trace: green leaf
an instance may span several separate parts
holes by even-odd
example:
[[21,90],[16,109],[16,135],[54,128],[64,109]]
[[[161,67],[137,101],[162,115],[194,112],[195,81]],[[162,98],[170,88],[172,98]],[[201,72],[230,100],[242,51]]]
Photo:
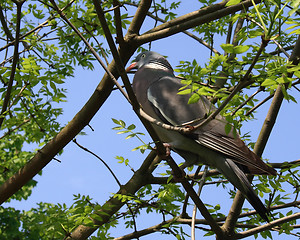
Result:
[[132,124],[126,128],[131,131],[135,129],[137,127],[133,124]]
[[228,123],[225,125],[225,133],[228,135],[230,132],[232,128],[232,125]]
[[198,102],[199,98],[200,100],[200,95],[197,93],[195,93],[189,98],[188,103],[188,104],[192,104]]
[[129,139],[136,136],[136,135],[137,134],[133,133],[127,136],[126,137],[125,139]]
[[190,94],[192,91],[192,89],[188,88],[190,89],[186,89],[177,93],[177,94],[182,95]]
[[101,221],[103,220],[103,218],[97,214],[91,214],[90,216],[91,218],[96,220]]
[[171,176],[170,174],[167,180],[167,183],[170,183],[173,178],[173,177],[172,173]]
[[300,78],[300,71],[295,71],[294,74],[296,77]]
[[251,38],[255,38],[262,35],[263,33],[262,29],[258,29],[256,30],[250,30],[248,33],[248,37]]
[[276,81],[275,81],[272,79],[269,78],[267,79],[260,85],[266,87],[274,85],[277,85]]
[[288,12],[289,16],[292,16],[298,9],[299,11],[300,0],[293,0],[295,1],[291,1],[291,7],[294,7]]
[[112,128],[114,130],[120,130],[124,128],[120,126]]
[[126,127],[126,123],[122,120],[119,120],[120,125],[125,128]]
[[116,156],[115,158],[119,160],[118,163],[123,163],[124,161],[124,157],[120,156]]
[[248,50],[250,47],[246,45],[242,46],[243,45],[238,45],[240,46],[235,46],[234,49],[234,53],[239,54],[243,53],[247,51],[248,51]]
[[54,92],[57,92],[57,89],[55,83],[52,81],[50,81],[50,85]]
[[281,90],[283,94],[285,99],[289,100],[290,98],[289,99],[289,94],[287,92],[285,85],[281,85]]
[[127,130],[123,130],[125,131],[120,131],[116,133],[118,134],[122,134],[130,132]]
[[221,44],[221,47],[225,52],[230,53],[234,53],[234,46],[231,44]]
[[230,6],[238,4],[242,1],[240,0],[231,0],[227,2],[225,6],[227,7]]
[[112,120],[115,124],[120,125],[119,121],[116,119],[112,118]]

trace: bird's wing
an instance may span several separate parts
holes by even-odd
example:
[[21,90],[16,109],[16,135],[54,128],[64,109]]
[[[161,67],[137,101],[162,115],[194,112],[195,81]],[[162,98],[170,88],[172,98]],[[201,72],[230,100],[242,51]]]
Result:
[[216,133],[213,128],[211,131],[205,132],[203,134],[199,135],[197,140],[200,144],[205,146],[211,149],[219,152],[232,159],[236,163],[240,164],[248,168],[243,169],[245,173],[258,174],[267,174],[276,175],[276,171],[271,167],[265,164],[256,154],[252,152],[238,136],[234,138]]
[[179,95],[178,93],[179,89],[183,86],[177,78],[170,76],[164,76],[159,80],[154,82],[148,87],[147,94],[148,101],[151,102],[152,106],[161,119],[162,121],[166,121],[170,124],[175,126],[179,126],[186,123],[191,121],[197,118],[202,118],[206,115],[209,110],[209,106],[205,101],[202,105],[200,101],[196,104],[188,104],[188,101],[191,95]]
[[[188,104],[189,95],[179,95],[178,90],[183,86],[177,78],[170,76],[166,76],[152,83],[147,90],[147,97],[150,104],[156,114],[163,122],[176,126],[178,126],[196,119],[204,119],[208,112],[215,109],[207,99],[203,97],[196,103]],[[223,154],[239,164],[246,166],[245,171],[254,174],[276,174],[275,170],[267,165],[255,154],[249,149],[239,137],[239,136],[232,131],[227,135],[225,131],[225,125],[228,123],[220,116],[217,117],[199,129],[198,129],[191,134],[186,135],[186,137],[192,138],[200,144],[208,148]]]

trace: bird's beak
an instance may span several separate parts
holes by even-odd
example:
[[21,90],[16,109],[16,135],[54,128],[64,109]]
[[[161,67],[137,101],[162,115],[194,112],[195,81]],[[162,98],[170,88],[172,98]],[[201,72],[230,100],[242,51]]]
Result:
[[137,62],[133,62],[127,69],[126,67],[126,72],[129,72],[133,69],[137,69]]

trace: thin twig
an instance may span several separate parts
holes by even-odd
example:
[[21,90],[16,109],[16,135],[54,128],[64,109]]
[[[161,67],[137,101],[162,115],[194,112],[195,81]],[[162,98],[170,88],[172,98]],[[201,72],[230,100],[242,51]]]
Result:
[[[197,210],[197,206],[195,205],[194,205],[192,217],[191,232],[191,239],[193,240],[197,239],[195,237],[195,223]],[[198,189],[197,195],[200,196],[200,194],[204,185],[207,172],[208,172],[208,166],[205,166],[205,168],[201,179],[200,180],[199,184]]]
[[3,136],[0,137],[0,140],[4,138],[21,127],[25,124],[29,122],[32,118],[30,118],[25,120],[22,122],[22,123],[15,127],[9,130],[5,133],[4,132]]
[[29,84],[28,82],[25,82],[24,86],[22,87],[17,95],[8,108],[9,111],[11,108],[18,99],[20,96],[21,98],[21,96],[23,92]]
[[[228,72],[227,68],[229,67],[222,66],[222,71],[218,74],[220,75],[216,78],[215,85],[219,88],[223,88],[225,84],[228,79]],[[233,46],[237,46],[238,44],[238,34],[243,26],[244,21],[243,18],[239,18],[236,24],[235,31],[234,29],[234,34],[232,40],[232,44]],[[230,62],[233,61],[236,56],[236,54],[234,53],[230,53],[226,61],[230,66]],[[232,23],[233,25],[232,21],[231,24],[229,27],[226,43],[230,43],[232,28]],[[247,12],[245,11],[249,8],[246,8],[241,11],[243,12]],[[225,51],[225,55],[227,56],[228,55]]]
[[[300,201],[293,201],[291,202],[279,205],[271,206],[269,210],[272,211],[277,210],[284,209],[292,207],[298,207],[296,206],[300,205]],[[240,214],[238,218],[240,219],[243,218],[255,215],[257,212],[256,210],[252,210],[252,211],[245,212]],[[204,224],[208,225],[207,221],[204,219],[197,219],[196,222],[198,224]],[[226,216],[224,217],[220,217],[215,219],[215,221],[219,223],[220,222],[224,222],[222,221],[226,220]],[[190,220],[189,218],[188,220]]]
[[234,116],[237,112],[237,111],[247,104],[250,100],[254,98],[259,92],[263,91],[263,88],[260,88],[256,91],[246,100],[235,109],[234,112],[231,113],[231,116]]
[[4,32],[6,35],[10,40],[11,41],[13,41],[14,40],[13,35],[12,35],[10,30],[8,26],[7,27],[7,22],[3,13],[3,9],[0,3],[0,19]]
[[50,1],[56,9],[57,11],[65,22],[71,27],[74,31],[82,40],[103,68],[105,71],[118,87],[121,92],[128,101],[130,101],[126,93],[118,83],[114,76],[113,75],[108,69],[101,59],[100,57],[94,49],[83,36],[79,31],[68,19],[62,11],[62,10],[59,9],[54,0],[50,0]]
[[[290,58],[290,56],[280,44],[274,39],[270,40],[273,41],[277,46],[282,53],[284,53],[284,55],[288,58]],[[246,16],[246,19],[249,20],[254,23],[262,29],[264,29],[262,25],[254,19],[248,16]]]
[[[93,152],[85,147],[84,147],[78,143],[76,139],[73,139],[73,142],[79,147],[85,151],[91,154],[101,161],[104,165],[109,171],[119,186],[120,188],[121,186],[121,184],[117,177],[109,166],[103,159]],[[136,223],[135,219],[134,214],[129,204],[126,201],[126,204],[128,208],[131,213],[134,224],[135,231],[137,230],[136,227]]]
[[[114,214],[116,214],[119,210],[125,203],[118,199],[113,197],[108,200],[102,207],[103,208],[93,213],[100,215],[102,220],[93,219],[95,225],[91,227],[92,226],[81,225],[77,227],[67,239],[71,240],[74,239],[86,239],[103,224],[109,222]],[[141,187],[145,185],[147,180],[147,176],[153,172],[157,166],[159,158],[157,156],[155,151],[151,151],[143,162],[140,168],[137,170],[126,184],[121,186],[117,193],[117,194],[121,194],[134,195]]]
[[114,10],[114,16],[116,29],[117,37],[117,43],[118,43],[123,46],[124,42],[122,27],[122,23],[120,11],[121,4],[120,3],[118,0],[113,0]]
[[106,63],[106,65],[109,65],[109,62],[106,56],[106,54],[103,48],[98,40],[94,35],[92,32],[90,32],[83,24],[83,27],[87,33],[91,35],[94,40],[97,44],[99,48]]
[[148,235],[151,233],[157,232],[167,228],[165,226],[169,224],[176,223],[176,219],[178,218],[172,218],[172,219],[162,222],[161,223],[150,227],[139,231],[133,232],[129,234],[127,234],[123,236],[112,239],[115,240],[128,240],[133,239],[147,235]]
[[119,186],[120,188],[122,185],[115,174],[109,166],[103,159],[93,152],[85,147],[79,144],[76,139],[73,139],[73,142],[79,147],[85,151],[96,157],[96,158],[100,160],[109,171]]
[[42,133],[43,132],[46,130],[41,126],[41,125],[38,120],[37,120],[35,116],[31,111],[29,107],[27,105],[24,99],[22,97],[20,98],[22,103],[29,114],[30,116],[37,125]]
[[273,98],[274,94],[274,93],[270,95],[263,100],[255,106],[251,108],[248,112],[246,112],[245,116],[248,116],[258,108],[264,104],[265,103],[272,98]]
[[[188,204],[189,195],[187,194],[186,193],[185,199],[183,203],[181,216],[186,216],[188,215],[186,211]],[[194,174],[194,176],[198,176],[198,175],[200,171],[202,166],[200,166],[202,165],[198,166]],[[196,182],[194,178],[189,178],[191,177],[187,176],[186,175],[187,179],[192,179],[191,184],[191,186],[194,186],[195,182]],[[172,180],[176,181],[177,180],[173,178],[170,180]],[[166,179],[167,181],[168,183],[168,178]],[[202,174],[201,174],[202,176],[204,175]]]
[[[55,16],[52,16],[50,17],[44,22],[40,24],[36,27],[32,29],[26,33],[21,36],[20,36],[18,40],[21,40],[27,36],[33,33],[39,29],[44,27],[44,26],[48,24],[48,22],[55,18]],[[0,52],[5,49],[13,45],[14,45],[16,40],[14,40],[12,41],[6,45],[0,48]],[[73,4],[76,0],[71,0],[65,7],[60,10],[63,11],[65,10]]]

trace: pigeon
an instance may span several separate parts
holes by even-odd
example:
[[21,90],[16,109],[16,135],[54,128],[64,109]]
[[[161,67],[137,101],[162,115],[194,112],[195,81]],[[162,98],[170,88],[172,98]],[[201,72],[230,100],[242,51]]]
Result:
[[[270,222],[268,218],[270,214],[253,189],[246,175],[247,174],[257,174],[276,175],[276,171],[271,167],[264,163],[255,153],[250,150],[240,138],[237,132],[232,127],[229,133],[225,130],[225,126],[229,124],[220,114],[206,124],[187,133],[183,133],[176,131],[166,129],[153,123],[153,128],[157,133],[161,141],[182,157],[185,161],[181,168],[199,164],[204,164],[217,169],[226,177],[231,184],[241,191],[260,216],[266,221]],[[217,108],[204,96],[200,96],[200,100],[195,103],[187,104],[192,93],[184,95],[177,93],[187,85],[182,84],[180,79],[175,76],[173,69],[165,57],[153,51],[147,51],[139,54],[127,70],[137,69],[134,76],[132,87],[138,101],[144,111],[150,116],[163,123],[174,126],[185,126],[192,127],[204,120]]]

